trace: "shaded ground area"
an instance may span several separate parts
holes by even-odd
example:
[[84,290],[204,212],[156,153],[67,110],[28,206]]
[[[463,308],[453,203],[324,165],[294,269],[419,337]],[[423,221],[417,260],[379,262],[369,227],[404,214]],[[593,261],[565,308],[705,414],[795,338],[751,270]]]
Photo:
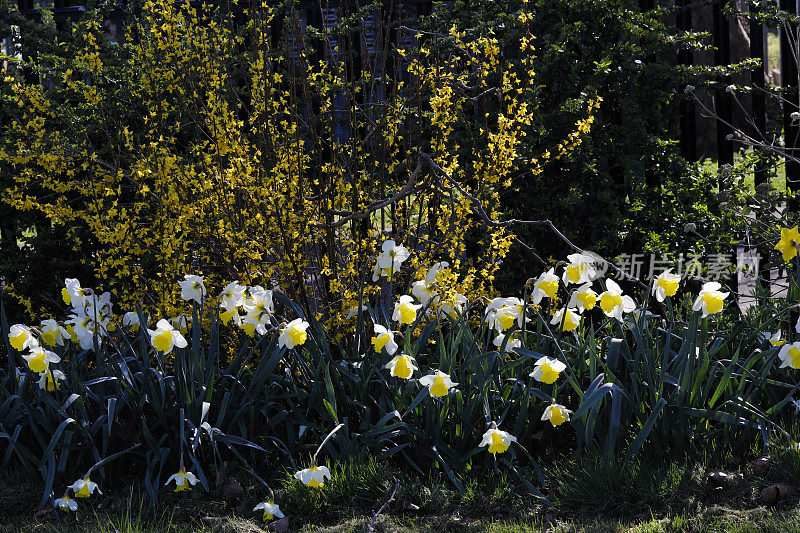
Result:
[[[622,463],[616,460],[574,459],[553,466],[546,485],[552,505],[544,505],[523,492],[511,479],[482,479],[482,483],[468,483],[464,494],[457,493],[442,477],[423,481],[372,463],[355,466],[331,465],[335,478],[321,489],[307,489],[287,476],[276,476],[276,496],[288,518],[288,524],[263,524],[251,510],[265,496],[262,488],[246,485],[238,490],[223,486],[205,494],[198,490],[188,494],[163,493],[161,505],[152,512],[144,495],[131,481],[105,482],[103,496],[82,504],[79,514],[36,513],[40,487],[21,477],[4,480],[0,492],[0,532],[196,532],[303,531],[366,532],[374,519],[374,532],[531,532],[566,533],[634,532],[639,533],[720,531],[725,532],[800,532],[800,500],[797,493],[800,451],[788,448],[764,460],[752,459],[737,465],[735,459],[718,457],[729,466],[725,470],[699,462],[662,464]],[[396,497],[380,516],[375,513],[385,503],[397,479],[401,483]]]

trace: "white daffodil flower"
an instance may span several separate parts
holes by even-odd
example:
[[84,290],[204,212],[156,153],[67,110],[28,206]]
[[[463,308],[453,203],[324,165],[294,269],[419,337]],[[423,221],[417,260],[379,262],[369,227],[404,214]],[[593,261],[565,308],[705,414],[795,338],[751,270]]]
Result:
[[519,298],[513,297],[501,298],[494,298],[487,306],[486,313],[486,318],[490,323],[494,329],[500,333],[510,328],[516,321],[517,327],[522,327],[524,314],[524,304]]
[[306,331],[310,324],[301,318],[297,318],[289,323],[281,329],[280,335],[278,341],[280,347],[285,347],[288,349],[292,349],[305,343],[308,335]]
[[423,386],[428,388],[431,396],[437,397],[441,397],[445,396],[449,393],[451,388],[455,387],[459,384],[452,381],[449,375],[438,370],[436,372],[419,378],[419,383]]
[[40,327],[42,343],[49,347],[62,346],[64,345],[64,341],[68,336],[68,334],[64,328],[54,319],[46,319],[41,322]]
[[[506,350],[509,351],[522,346],[520,339],[513,337],[507,341],[506,346]],[[506,337],[506,335],[500,332],[493,340],[493,345],[499,348],[501,348]]]
[[482,441],[480,442],[479,447],[488,446],[488,452],[494,455],[506,452],[512,443],[517,441],[517,438],[507,432],[500,430],[495,427],[486,431],[483,435]]
[[584,310],[591,310],[595,308],[598,299],[598,295],[592,288],[590,283],[585,283],[573,292],[567,305],[568,308],[577,308],[581,314]]
[[724,300],[730,293],[720,291],[721,285],[716,282],[709,282],[704,284],[699,294],[692,307],[693,311],[702,311],[702,317],[704,318],[710,315],[719,313],[722,309],[724,305]]
[[91,481],[89,477],[79,479],[67,488],[71,489],[77,498],[88,498],[93,494],[95,490],[100,494],[102,493],[97,484]]
[[392,317],[392,320],[401,322],[399,324],[409,324],[413,323],[417,316],[417,311],[422,308],[422,305],[412,303],[414,302],[412,297],[407,295],[401,295],[399,300],[395,305]]
[[439,274],[449,268],[449,262],[440,262],[433,265],[428,271],[424,279],[413,282],[411,291],[414,297],[418,299],[423,306],[427,306],[431,301],[439,295],[436,285],[439,280]]
[[37,373],[42,373],[49,369],[49,365],[51,364],[60,362],[60,357],[55,353],[38,346],[31,348],[29,354],[23,354],[22,356],[26,361],[31,371]]
[[62,290],[62,298],[65,304],[72,306],[75,308],[79,308],[83,306],[83,302],[86,293],[83,288],[81,288],[79,281],[73,278],[67,278],[65,281],[65,286]]
[[629,296],[623,295],[622,290],[615,281],[608,279],[606,282],[606,291],[600,295],[600,306],[606,316],[617,319],[620,323],[624,321],[623,314],[632,312],[636,307],[634,300]]
[[247,314],[243,320],[243,327],[248,335],[252,336],[254,331],[264,335],[274,313],[273,292],[260,286],[253,286],[249,290],[250,297],[243,300],[243,307]]
[[151,343],[155,349],[166,355],[172,351],[174,347],[183,348],[187,347],[187,342],[183,335],[177,330],[165,319],[162,319],[157,322],[155,331],[148,329],[149,334],[151,339]]
[[94,348],[95,334],[96,333],[98,345],[102,343],[104,329],[101,324],[97,322],[90,316],[85,314],[79,313],[70,315],[66,323],[71,326],[72,333],[83,350],[88,350]]
[[181,314],[175,317],[171,317],[168,322],[177,330],[183,335],[187,335],[191,324],[191,320],[186,314]]
[[536,361],[534,369],[529,375],[538,381],[548,384],[553,384],[559,377],[560,373],[566,369],[566,365],[558,359],[543,356]]
[[769,342],[772,346],[780,346],[787,342],[782,337],[782,333],[780,329],[774,333],[768,332],[760,332],[760,336],[761,340]]
[[65,374],[59,370],[54,370],[48,369],[41,373],[38,381],[38,385],[40,389],[52,392],[56,390],[61,386],[61,382],[65,380],[66,378]]
[[681,276],[672,273],[672,269],[668,269],[654,279],[653,285],[651,289],[652,294],[656,297],[657,301],[662,302],[664,301],[666,297],[671,297],[675,295],[679,287]]
[[557,426],[567,421],[570,421],[570,414],[573,412],[562,405],[553,402],[552,404],[547,406],[541,418],[542,421],[550,421],[553,426]]
[[390,371],[390,375],[398,377],[402,379],[410,379],[414,371],[418,370],[415,359],[412,356],[400,353],[402,354],[397,355],[384,366]]
[[71,512],[77,511],[78,505],[76,500],[70,498],[68,494],[66,494],[61,498],[59,498],[54,501],[54,504],[57,509],[61,511],[66,512],[73,511]]
[[463,313],[468,303],[467,297],[460,293],[456,293],[441,302],[438,308],[439,313],[444,314],[455,320],[457,320]]
[[197,477],[192,472],[188,472],[182,469],[171,476],[165,483],[166,486],[171,482],[175,482],[174,492],[184,491],[195,485],[198,481]]
[[38,346],[39,344],[31,329],[27,326],[23,324],[15,324],[10,327],[8,336],[11,344],[17,351],[22,351],[29,348]]
[[557,325],[561,326],[563,331],[573,331],[578,328],[580,321],[580,315],[572,309],[562,308],[555,312],[550,322],[551,325]]
[[554,268],[550,268],[547,272],[542,273],[538,278],[534,285],[534,289],[531,296],[533,304],[539,305],[544,297],[547,297],[551,299],[555,298],[558,291],[559,283],[559,278],[554,272]]
[[394,339],[394,332],[379,324],[375,324],[373,325],[375,336],[370,340],[376,352],[379,353],[385,348],[388,355],[394,355],[398,348],[398,346]]
[[425,280],[419,280],[412,283],[411,292],[414,297],[424,306],[428,305],[432,299],[438,295],[438,291],[434,287],[434,285],[429,283]]
[[410,253],[404,246],[396,244],[394,240],[387,240],[382,245],[382,251],[377,258],[373,274],[373,282],[377,281],[381,276],[388,277],[393,273],[398,272],[403,262],[410,257]]
[[325,478],[331,479],[331,475],[329,469],[324,466],[319,466],[314,465],[309,468],[301,470],[295,473],[294,477],[302,482],[304,485],[312,487],[319,487],[323,486]]
[[225,286],[219,295],[220,307],[229,311],[233,311],[244,305],[245,298],[244,295],[248,287],[241,285],[236,281],[234,281]]
[[253,512],[263,511],[262,519],[266,522],[275,518],[284,518],[284,513],[280,509],[278,505],[271,500],[264,502],[260,503],[254,507]]
[[576,284],[580,284],[593,281],[598,276],[594,266],[595,258],[585,254],[575,253],[567,256],[569,263],[566,267],[562,277],[562,279],[565,285]]
[[206,290],[202,276],[188,274],[184,276],[185,280],[177,282],[181,288],[181,298],[186,301],[194,301],[199,304],[202,304],[202,301],[206,294]]
[[135,311],[129,311],[124,314],[122,318],[122,325],[128,328],[133,331],[138,331],[141,326],[140,321],[139,314]]
[[800,342],[796,342],[789,344],[784,344],[780,350],[778,356],[782,363],[780,368],[790,367],[794,369],[800,369]]

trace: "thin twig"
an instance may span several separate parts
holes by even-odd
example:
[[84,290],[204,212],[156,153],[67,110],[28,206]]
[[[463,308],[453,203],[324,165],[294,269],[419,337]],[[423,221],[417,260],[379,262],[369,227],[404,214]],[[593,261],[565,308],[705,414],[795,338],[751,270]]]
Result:
[[395,497],[400,485],[400,481],[395,478],[395,485],[393,490],[389,498],[378,510],[373,516],[371,521],[367,529],[367,533],[373,533],[374,529],[375,522],[378,516],[387,508],[390,503],[394,501]]

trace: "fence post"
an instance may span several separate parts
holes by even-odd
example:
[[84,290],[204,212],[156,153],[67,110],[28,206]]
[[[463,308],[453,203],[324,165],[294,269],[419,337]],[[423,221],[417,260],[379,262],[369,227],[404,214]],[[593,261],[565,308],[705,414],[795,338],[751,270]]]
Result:
[[[766,61],[763,23],[756,18],[761,10],[752,4],[748,7],[751,18],[749,25],[750,39],[750,57],[759,60],[759,65],[751,69],[751,83],[753,87],[751,94],[752,117],[755,130],[753,138],[766,140],[766,103],[764,89],[764,85],[766,66]],[[758,161],[754,168],[754,181],[757,186],[767,181],[766,165],[762,161]]]
[[[798,96],[797,85],[798,72],[795,57],[797,50],[797,39],[796,26],[787,22],[781,30],[780,43],[781,75],[781,84],[784,89],[783,117],[784,129],[784,147],[786,153],[794,156],[800,131],[797,125],[793,124],[792,113],[798,111],[797,100]],[[800,165],[786,157],[785,163],[786,179],[786,187],[796,191],[800,185]],[[786,12],[791,16],[797,15],[797,0],[780,0],[780,9]],[[793,198],[789,198],[788,209],[796,211],[797,201]]]
[[[715,92],[714,99],[715,110],[718,117],[716,127],[718,165],[733,164],[733,143],[727,139],[728,135],[733,134],[730,125],[732,121],[732,113],[731,96],[724,88]],[[716,66],[726,66],[730,64],[730,42],[729,21],[723,12],[728,0],[716,0],[713,4],[713,29],[714,61]]]
[[[680,126],[680,146],[682,157],[691,162],[697,161],[697,153],[696,140],[697,136],[696,127],[696,112],[694,98],[683,98],[679,104]],[[690,0],[676,0],[676,5],[678,8],[676,25],[678,29],[685,31],[691,31],[692,27],[692,13]],[[678,62],[682,65],[693,65],[693,54],[691,50],[680,50],[678,53]],[[686,86],[685,85],[681,87],[681,93]]]

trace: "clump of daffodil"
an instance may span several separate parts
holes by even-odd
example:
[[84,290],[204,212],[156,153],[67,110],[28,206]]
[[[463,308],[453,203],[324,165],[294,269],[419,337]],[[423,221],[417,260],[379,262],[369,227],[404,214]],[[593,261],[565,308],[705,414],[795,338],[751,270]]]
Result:
[[311,487],[322,487],[324,483],[325,478],[331,479],[331,475],[329,469],[324,466],[319,466],[313,465],[310,467],[299,471],[294,474],[294,477],[299,480],[305,485]]
[[193,301],[202,305],[202,301],[206,294],[206,290],[202,276],[188,274],[184,276],[184,280],[178,282],[181,289],[181,298],[186,301]]
[[66,379],[65,375],[62,371],[47,369],[39,375],[38,385],[40,389],[52,392],[60,387],[62,381]]
[[54,504],[57,509],[63,512],[77,511],[78,507],[77,501],[70,497],[68,493],[65,493],[62,497],[55,500]]
[[263,511],[262,518],[264,522],[271,520],[275,518],[284,518],[284,513],[280,509],[278,505],[271,499],[267,501],[260,503],[254,507],[253,512]]
[[8,336],[11,344],[18,352],[33,347],[37,347],[39,343],[32,330],[27,326],[23,324],[15,324],[10,327]]
[[57,354],[51,351],[38,346],[30,348],[30,353],[22,356],[26,361],[30,370],[36,373],[42,373],[49,369],[50,364],[57,363],[61,360]]
[[46,319],[41,322],[40,327],[41,334],[40,338],[43,344],[50,347],[63,346],[64,344],[64,340],[69,336],[66,330],[54,319]]
[[398,348],[398,346],[394,339],[394,332],[379,324],[374,324],[374,332],[375,336],[370,340],[376,352],[379,353],[385,348],[388,355],[394,355]]
[[590,310],[594,309],[597,303],[598,295],[592,288],[590,283],[585,283],[573,292],[567,305],[567,308],[577,308],[581,313],[585,310]]
[[305,343],[307,339],[308,335],[306,331],[310,324],[301,318],[297,318],[284,326],[281,330],[278,341],[280,348],[285,347],[288,349],[292,349]]
[[198,482],[197,477],[191,472],[187,472],[182,465],[180,470],[169,478],[165,483],[166,486],[171,482],[175,482],[174,492],[179,492],[188,490]]
[[595,258],[587,254],[575,253],[567,256],[569,263],[565,268],[562,278],[565,285],[576,284],[580,284],[593,281],[598,276],[594,266]]
[[781,228],[781,235],[780,239],[774,248],[782,253],[783,261],[788,262],[798,254],[798,243],[800,243],[800,231],[798,231],[798,225],[793,228]]
[[672,297],[676,294],[682,277],[676,274],[672,274],[672,269],[668,269],[655,278],[651,289],[652,293],[659,302],[663,302],[666,297]]
[[631,313],[636,307],[634,300],[629,296],[623,295],[622,290],[615,281],[608,279],[606,282],[606,291],[600,295],[600,306],[606,316],[617,319],[618,321],[623,322],[624,313]]
[[398,377],[402,379],[410,379],[414,371],[418,369],[415,359],[411,356],[402,353],[392,358],[384,367],[390,371],[390,375]]
[[377,258],[373,274],[373,281],[377,281],[381,276],[388,277],[393,273],[398,272],[403,262],[407,260],[410,256],[409,251],[404,246],[396,244],[394,240],[387,240],[382,245],[382,251]]
[[102,493],[97,484],[91,481],[88,475],[84,478],[79,479],[67,488],[72,490],[76,498],[89,498],[96,490],[100,495]]
[[536,361],[534,369],[529,375],[538,381],[548,384],[553,384],[559,377],[561,372],[562,372],[566,369],[566,365],[558,359],[542,356]]
[[555,312],[551,320],[551,325],[557,325],[561,326],[563,331],[573,331],[578,328],[580,321],[580,316],[573,309],[563,308]]
[[564,406],[554,402],[547,406],[541,418],[542,421],[550,421],[553,426],[557,426],[567,421],[570,421],[570,414],[573,412]]
[[449,393],[451,388],[455,387],[459,384],[452,381],[449,375],[438,370],[436,372],[419,378],[419,382],[422,386],[427,387],[431,396],[437,397],[441,397],[445,396]]
[[780,349],[778,356],[782,363],[780,368],[790,367],[794,369],[800,369],[800,342],[793,342],[795,343],[785,344]]
[[702,317],[719,313],[722,309],[724,304],[724,300],[730,293],[720,291],[721,285],[716,282],[706,282],[703,286],[692,307],[693,311],[702,311]]
[[551,299],[555,298],[559,285],[559,278],[554,272],[554,268],[550,268],[547,272],[542,273],[535,282],[533,291],[531,295],[533,304],[539,305],[544,297],[547,297]]
[[170,322],[165,319],[161,319],[157,322],[155,330],[148,330],[153,347],[164,354],[170,353],[174,347],[183,348],[187,347],[187,342],[180,331],[176,330]]
[[782,333],[780,329],[774,333],[768,332],[761,332],[760,337],[764,340],[768,341],[772,346],[780,346],[787,342],[782,337]]
[[496,423],[492,422],[491,426],[483,435],[482,441],[480,442],[479,447],[488,446],[488,452],[494,455],[506,452],[512,443],[517,441],[516,437],[507,432],[497,429]]
[[407,325],[413,323],[416,319],[418,310],[423,306],[419,304],[415,304],[413,298],[407,295],[401,295],[399,300],[395,305],[392,317],[392,320],[397,321],[402,325]]

